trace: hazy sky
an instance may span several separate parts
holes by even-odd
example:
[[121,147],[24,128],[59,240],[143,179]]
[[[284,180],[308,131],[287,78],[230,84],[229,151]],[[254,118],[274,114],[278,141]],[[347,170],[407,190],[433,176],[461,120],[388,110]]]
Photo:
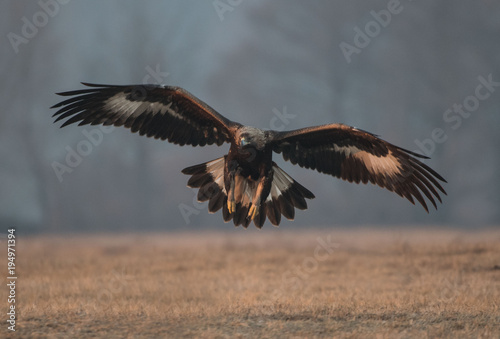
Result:
[[[23,225],[27,230],[188,229],[207,227],[232,228],[232,224],[223,224],[221,214],[209,215],[206,207],[194,203],[195,192],[185,186],[188,178],[179,172],[182,168],[219,157],[229,150],[227,146],[201,148],[181,147],[136,136],[122,129],[102,133],[102,139],[61,177],[54,171],[54,163],[66,164],[82,140],[87,140],[92,129],[73,126],[60,130],[52,121],[50,107],[61,99],[53,93],[80,88],[80,81],[115,84],[163,83],[182,86],[231,119],[262,128],[291,129],[340,121],[376,133],[394,144],[429,155],[432,159],[425,162],[450,181],[445,187],[449,194],[437,210],[428,214],[394,194],[371,185],[354,185],[283,162],[278,154],[275,159],[283,169],[317,195],[306,211],[297,211],[295,222],[285,222],[282,227],[357,225],[438,224],[467,227],[499,224],[500,216],[499,144],[500,72],[499,60],[500,4],[490,1],[461,2],[445,1],[373,1],[369,2],[216,0],[212,1],[93,1],[43,0],[39,1],[3,1],[0,5],[0,63],[2,78],[0,129],[0,182],[0,223]],[[181,206],[191,206],[195,212],[186,219]]]

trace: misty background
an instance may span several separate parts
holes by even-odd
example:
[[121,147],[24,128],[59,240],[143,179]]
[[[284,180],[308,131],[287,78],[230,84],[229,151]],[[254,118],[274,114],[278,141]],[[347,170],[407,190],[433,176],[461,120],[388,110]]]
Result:
[[183,87],[232,120],[266,129],[295,129],[311,125],[340,122],[370,131],[399,146],[431,156],[425,162],[448,180],[442,205],[429,213],[392,193],[372,185],[355,185],[284,162],[279,154],[274,157],[279,166],[316,195],[306,211],[297,211],[295,222],[283,221],[280,228],[330,227],[364,225],[440,225],[470,229],[500,224],[499,135],[500,82],[500,2],[494,1],[319,1],[262,0],[168,1],[78,1],[58,0],[24,1],[1,1],[0,6],[1,113],[0,118],[0,222],[2,229],[18,226],[18,231],[41,232],[230,229],[234,226],[223,223],[221,213],[208,214],[206,204],[195,203],[196,191],[185,186],[188,178],[180,172],[183,168],[222,156],[230,146],[183,147],[139,136],[122,127],[110,130],[92,126],[59,128],[60,123],[54,124],[50,107],[63,99],[54,93],[82,88],[79,81],[109,84],[161,83]]

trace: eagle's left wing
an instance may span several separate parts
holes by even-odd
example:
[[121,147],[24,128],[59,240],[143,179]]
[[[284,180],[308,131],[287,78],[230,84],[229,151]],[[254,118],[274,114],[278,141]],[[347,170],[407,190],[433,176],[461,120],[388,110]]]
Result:
[[57,94],[72,97],[55,105],[51,108],[61,108],[52,116],[57,116],[56,121],[67,118],[61,127],[77,122],[81,125],[89,124],[94,125],[98,124],[123,126],[148,137],[158,138],[182,145],[186,144],[203,146],[216,143],[218,145],[231,141],[233,135],[231,130],[240,125],[222,116],[209,106],[182,88],[169,86],[151,85],[137,85],[123,86],[101,85],[82,83],[91,88],[60,93]]
[[446,182],[439,174],[417,159],[426,157],[393,145],[368,132],[341,124],[332,124],[283,132],[270,131],[270,142],[275,152],[283,154],[284,159],[305,168],[315,169],[319,172],[332,175],[350,182],[363,183],[371,182],[396,193],[414,203],[414,196],[427,212],[428,210],[426,203],[421,193],[423,193],[437,209],[434,197],[441,201],[439,194],[435,188],[446,194],[438,180]]

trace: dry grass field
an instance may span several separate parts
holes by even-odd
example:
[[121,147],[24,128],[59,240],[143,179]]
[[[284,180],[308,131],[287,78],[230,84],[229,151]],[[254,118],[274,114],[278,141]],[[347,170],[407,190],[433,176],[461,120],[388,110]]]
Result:
[[231,338],[429,338],[500,338],[500,230],[469,232],[425,229],[415,230],[311,230],[299,232],[285,229],[229,229],[229,233],[174,233],[137,235],[43,236],[17,238],[17,283],[16,298],[18,315],[15,333],[8,331],[6,321],[7,303],[5,239],[2,240],[2,285],[0,295],[3,317],[0,337],[42,338],[68,338],[91,337],[114,338],[174,338],[178,337]]

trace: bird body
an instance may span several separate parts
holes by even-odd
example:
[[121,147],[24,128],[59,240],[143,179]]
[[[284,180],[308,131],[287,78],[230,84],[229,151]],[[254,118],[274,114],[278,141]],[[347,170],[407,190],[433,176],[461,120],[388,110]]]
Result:
[[180,87],[150,85],[124,86],[98,85],[84,83],[89,89],[58,93],[71,98],[52,106],[59,109],[54,115],[57,121],[67,118],[61,127],[77,122],[81,125],[96,124],[123,126],[146,136],[169,141],[175,144],[197,146],[230,144],[229,153],[223,157],[183,169],[183,174],[191,175],[187,185],[198,189],[198,201],[209,201],[208,209],[212,214],[221,209],[224,221],[233,220],[235,226],[242,225],[246,228],[252,220],[256,226],[261,228],[267,217],[274,226],[280,225],[281,215],[293,221],[296,209],[307,209],[306,199],[314,199],[314,194],[297,182],[272,160],[273,152],[281,154],[286,161],[355,183],[373,183],[396,193],[414,203],[414,198],[428,211],[424,196],[437,208],[435,200],[441,201],[438,191],[447,194],[438,181],[446,182],[440,175],[418,159],[426,157],[393,145],[368,132],[342,124],[330,124],[289,131],[263,130],[234,122],[221,115],[205,103]]

